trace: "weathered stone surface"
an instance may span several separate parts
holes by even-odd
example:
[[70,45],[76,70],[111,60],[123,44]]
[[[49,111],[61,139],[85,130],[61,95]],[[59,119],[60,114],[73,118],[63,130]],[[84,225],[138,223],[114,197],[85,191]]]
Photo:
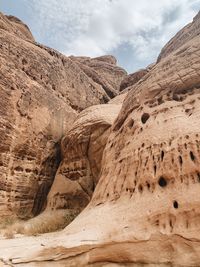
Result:
[[103,152],[110,132],[110,128],[117,116],[121,107],[121,104],[107,104],[103,105],[96,105],[86,109],[79,114],[73,126],[63,139],[61,146],[63,159],[56,174],[55,179],[47,198],[47,206],[46,210],[51,209],[72,209],[81,210],[88,204],[98,181],[101,168],[101,161]]
[[122,91],[127,88],[133,86],[135,84],[145,76],[148,72],[148,70],[146,69],[142,69],[138,71],[128,75],[123,79],[120,85],[120,91]]
[[46,47],[39,44],[35,43],[30,32],[26,26],[16,18],[0,14],[0,95],[1,99],[0,112],[0,145],[1,149],[0,160],[0,215],[16,214],[19,216],[38,214],[43,208],[46,196],[54,178],[60,159],[60,152],[59,143],[61,138],[70,128],[76,117],[78,112],[92,105],[106,102],[110,99],[102,86],[95,82],[83,72],[76,62],[52,49]]
[[193,22],[192,22],[187,25],[181,30],[165,45],[161,51],[160,55],[158,57],[158,62],[167,56],[175,51],[183,45],[189,41],[193,38],[199,35],[200,35],[200,10],[199,13],[194,17]]
[[120,84],[122,80],[127,74],[125,70],[121,68],[116,65],[116,59],[112,56],[104,56],[95,58],[81,57],[69,57],[76,62],[86,75],[88,75],[94,82],[98,84],[104,89],[107,94],[107,99],[113,98],[115,96],[119,93],[120,88]]
[[[196,36],[175,52],[159,62],[149,73],[142,83],[136,84],[126,97],[119,115],[113,126],[104,151],[102,162],[101,176],[90,203],[78,217],[62,232],[33,239],[24,239],[13,241],[2,241],[0,245],[0,255],[6,262],[10,258],[13,264],[40,266],[60,264],[71,266],[82,266],[99,262],[164,264],[166,266],[200,266],[200,235],[199,231],[200,205],[199,161],[200,153],[199,119],[200,115],[200,37]],[[29,242],[29,253],[25,252],[21,245]]]
[[10,33],[12,33],[16,35],[20,38],[33,42],[34,42],[34,39],[31,32],[30,31],[27,25],[25,25],[22,21],[17,18],[13,16],[7,16],[3,14],[0,11],[0,29]]

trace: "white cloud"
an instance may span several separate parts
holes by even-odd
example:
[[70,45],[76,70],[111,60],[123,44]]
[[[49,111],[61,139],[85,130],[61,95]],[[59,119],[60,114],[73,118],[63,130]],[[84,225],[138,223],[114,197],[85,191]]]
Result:
[[[97,56],[115,51],[124,43],[129,44],[134,52],[135,61],[146,63],[149,59],[149,64],[155,58],[161,48],[176,32],[193,18],[200,3],[200,0],[119,0],[33,0],[28,4],[37,15],[37,19],[35,19],[35,33],[37,27],[39,41],[54,47],[68,55],[72,54],[76,55]],[[120,51],[118,53],[120,57]]]

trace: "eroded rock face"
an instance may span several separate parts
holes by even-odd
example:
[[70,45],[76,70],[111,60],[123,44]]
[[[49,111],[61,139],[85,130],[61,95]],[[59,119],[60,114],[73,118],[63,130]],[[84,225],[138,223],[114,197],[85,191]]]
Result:
[[16,257],[9,253],[11,242],[6,241],[1,245],[0,255],[11,258],[13,264],[18,263],[34,264],[40,266],[45,265],[45,261],[55,266],[58,262],[72,266],[101,262],[132,263],[169,264],[176,266],[200,266],[200,236],[199,232],[200,204],[199,162],[200,152],[199,148],[200,86],[200,37],[196,36],[175,52],[159,62],[142,82],[133,87],[126,97],[119,115],[113,126],[104,151],[102,162],[101,176],[90,203],[78,217],[61,233],[51,235],[51,242],[48,236],[36,239],[30,245],[28,254],[15,246],[13,247]]
[[72,128],[63,139],[61,146],[63,159],[56,174],[55,179],[47,199],[47,206],[46,210],[51,209],[66,209],[81,210],[88,204],[92,196],[95,187],[98,182],[101,168],[101,161],[103,152],[110,132],[110,128],[117,116],[121,107],[121,104],[107,104],[103,105],[98,105],[88,108],[79,114]]
[[116,59],[112,56],[104,56],[95,58],[81,57],[70,57],[71,59],[77,63],[84,73],[90,77],[93,81],[101,86],[105,91],[107,95],[107,101],[115,96],[119,93],[120,88],[120,84],[123,79],[127,74],[125,70],[121,68],[116,65]]
[[161,51],[160,55],[158,57],[158,62],[167,56],[171,53],[175,51],[183,45],[192,39],[200,34],[200,12],[194,17],[193,22],[192,22],[187,25],[181,30],[165,45]]
[[6,16],[0,14],[0,94],[1,98],[0,115],[1,148],[0,161],[0,215],[4,215],[15,214],[22,217],[37,214],[43,209],[46,196],[49,190],[58,167],[60,160],[60,141],[64,134],[69,130],[77,115],[80,111],[92,105],[106,102],[110,99],[102,86],[92,80],[79,66],[76,62],[52,49],[46,47],[36,43],[26,25],[14,17]]
[[120,87],[120,91],[123,91],[122,94],[125,93],[126,93],[134,86],[138,83],[142,83],[144,78],[145,79],[148,78],[148,75],[147,75],[150,71],[156,64],[157,63],[153,63],[149,65],[144,69],[141,69],[124,77],[124,78],[121,82]]
[[28,41],[34,42],[35,41],[27,25],[25,25],[22,21],[17,18],[13,16],[7,16],[3,14],[0,11],[0,29],[5,31],[16,35],[20,38],[24,39]]
[[148,70],[146,69],[142,69],[138,71],[128,75],[123,79],[120,85],[120,91],[122,91],[127,88],[132,86],[138,82],[143,77],[148,73]]

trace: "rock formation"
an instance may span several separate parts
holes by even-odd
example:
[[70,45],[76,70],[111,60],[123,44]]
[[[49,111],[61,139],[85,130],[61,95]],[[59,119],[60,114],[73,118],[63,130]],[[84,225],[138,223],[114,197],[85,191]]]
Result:
[[132,87],[138,83],[142,83],[143,79],[145,79],[147,74],[156,64],[157,63],[153,63],[149,65],[144,69],[141,69],[124,77],[124,79],[122,79],[120,86],[120,91],[124,91],[122,93],[128,92]]
[[103,152],[110,132],[110,128],[117,116],[121,107],[121,104],[104,104],[100,105],[96,105],[88,108],[81,112],[74,123],[72,128],[63,139],[61,145],[62,155],[63,159],[56,174],[55,179],[47,198],[47,206],[46,210],[53,209],[66,209],[81,210],[88,204],[90,200],[95,187],[98,182],[101,168],[101,161]]
[[[35,42],[27,26],[13,16],[5,16],[0,13],[0,94],[1,98],[0,115],[1,150],[0,159],[0,215],[4,215],[15,214],[21,217],[36,215],[44,208],[46,197],[51,185],[60,161],[60,141],[63,136],[70,128],[78,113],[82,110],[92,105],[108,102],[112,96],[100,84],[95,81],[82,70],[79,63],[63,55],[52,49],[46,47]],[[96,64],[98,69],[95,73],[99,79],[106,79],[111,83],[112,77],[115,86],[115,94],[120,83],[126,72],[116,66],[113,58],[107,63],[106,57],[101,59],[89,59],[87,64]],[[93,66],[87,68],[92,72]]]
[[[12,241],[6,240],[0,242],[0,256],[7,265],[18,266],[90,266],[92,264],[99,264],[103,267],[108,262],[121,265],[130,263],[141,264],[168,266],[200,266],[200,236],[199,231],[200,207],[200,169],[199,165],[200,151],[200,126],[198,121],[200,114],[200,35],[193,35],[190,40],[186,39],[182,45],[157,63],[145,77],[142,82],[136,83],[128,93],[117,118],[114,122],[104,150],[101,165],[100,178],[95,189],[92,199],[89,204],[77,218],[63,231],[33,238],[23,238]],[[28,251],[23,248],[30,246]],[[173,43],[176,47],[176,37]],[[200,20],[199,15],[195,20]]]
[[140,69],[142,70],[138,70],[138,71],[128,75],[123,79],[120,85],[120,91],[122,91],[127,88],[133,86],[135,84],[145,76],[148,72],[148,70],[146,69]]
[[85,74],[89,76],[93,81],[99,84],[100,84],[107,94],[109,98],[112,98],[118,94],[120,89],[120,84],[124,77],[126,77],[126,72],[121,68],[117,66],[116,65],[116,59],[112,56],[101,56],[103,57],[92,58],[94,59],[83,57],[70,57],[72,60],[76,61],[76,62]]
[[22,21],[17,18],[13,16],[7,16],[0,13],[0,30],[3,30],[10,33],[18,36],[18,37],[28,41],[34,42],[35,41],[27,25],[25,25]]
[[158,62],[167,56],[171,53],[175,51],[183,45],[188,41],[197,36],[200,34],[200,10],[199,13],[194,17],[193,22],[192,22],[187,25],[181,30],[165,45],[161,51],[160,55],[158,57]]

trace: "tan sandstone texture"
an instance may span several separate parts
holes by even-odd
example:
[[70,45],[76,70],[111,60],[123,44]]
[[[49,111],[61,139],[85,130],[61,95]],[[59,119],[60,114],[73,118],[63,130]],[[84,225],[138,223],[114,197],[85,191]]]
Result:
[[109,60],[105,58],[87,59],[88,68],[91,72],[95,69],[95,76],[109,81],[111,89],[115,92],[113,95],[108,93],[102,85],[94,80],[83,71],[77,62],[61,54],[54,50],[41,45],[35,42],[27,26],[13,16],[6,16],[0,13],[0,96],[1,100],[0,111],[0,191],[0,215],[6,215],[15,214],[20,217],[36,215],[44,208],[46,197],[52,183],[60,161],[60,141],[63,136],[71,127],[78,113],[89,106],[108,102],[117,93],[121,80],[126,74],[124,70],[116,66],[116,61],[112,58]]
[[120,88],[121,94],[127,93],[132,87],[138,83],[142,83],[143,79],[145,79],[145,75],[157,64],[155,63],[153,63],[149,65],[144,69],[141,69],[133,73],[126,75],[122,80],[120,84]]
[[184,44],[200,34],[200,10],[199,13],[194,17],[193,22],[192,22],[187,25],[181,30],[165,45],[161,51],[160,55],[158,57],[158,62],[162,59],[164,58],[174,51],[175,51]]
[[[100,177],[89,205],[78,216],[71,224],[62,231],[36,237],[19,238],[12,240],[1,240],[0,245],[0,257],[4,263],[13,266],[72,266],[105,266],[112,262],[114,266],[143,266],[147,263],[151,266],[200,266],[200,144],[200,36],[193,34],[190,40],[186,39],[182,45],[159,62],[147,73],[141,83],[136,83],[128,93],[124,101],[119,114],[113,125],[104,150],[101,165]],[[28,251],[24,248],[28,246]]]
[[62,209],[79,210],[84,208],[89,203],[95,187],[98,182],[101,168],[102,155],[110,132],[110,128],[117,116],[121,107],[121,104],[104,104],[92,106],[86,109],[79,114],[73,126],[63,139],[61,144],[62,156],[63,159],[58,169],[52,186],[47,199],[47,206],[46,210]]
[[140,69],[142,70],[138,70],[138,71],[128,75],[123,79],[120,85],[120,91],[123,91],[124,89],[129,88],[141,80],[148,72],[148,70],[146,69]]

